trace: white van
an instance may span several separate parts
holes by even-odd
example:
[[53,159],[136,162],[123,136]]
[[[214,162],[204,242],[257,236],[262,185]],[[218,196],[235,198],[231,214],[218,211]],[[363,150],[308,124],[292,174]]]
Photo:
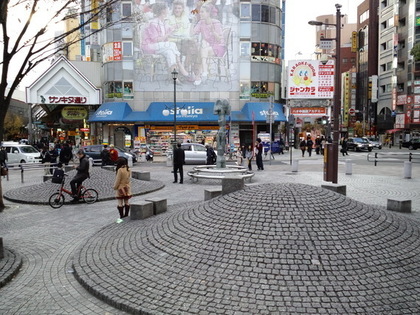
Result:
[[1,145],[6,148],[5,149],[7,153],[7,159],[8,157],[7,164],[18,163],[35,163],[40,162],[40,152],[34,147],[30,145],[20,144],[16,142],[5,142]]

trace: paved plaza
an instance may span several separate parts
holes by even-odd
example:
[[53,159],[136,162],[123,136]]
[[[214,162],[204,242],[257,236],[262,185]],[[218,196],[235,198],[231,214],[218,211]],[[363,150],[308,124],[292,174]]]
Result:
[[[0,214],[0,232],[6,251],[6,258],[0,261],[0,314],[115,314],[134,313],[167,314],[259,314],[316,313],[354,313],[366,311],[403,314],[420,312],[420,306],[413,296],[420,294],[419,287],[410,281],[418,281],[420,197],[420,165],[413,164],[412,179],[403,179],[403,164],[353,165],[352,175],[345,175],[346,161],[340,157],[338,183],[347,186],[347,198],[319,188],[323,181],[322,156],[299,158],[299,172],[291,172],[290,157],[286,154],[265,162],[265,171],[257,172],[244,191],[204,202],[204,190],[221,184],[216,180],[184,181],[183,185],[173,183],[173,173],[163,160],[153,163],[138,163],[133,169],[150,171],[152,181],[141,181],[138,189],[144,192],[132,198],[133,203],[152,197],[167,198],[168,212],[147,220],[116,223],[117,215],[116,203],[108,186],[112,179],[98,183],[92,177],[92,184],[100,188],[102,201],[92,205],[68,204],[59,209],[29,202],[43,199],[47,194],[40,170],[25,174],[25,183],[20,183],[20,174],[11,172],[9,181],[2,179],[3,193],[23,200],[6,201],[8,208]],[[412,200],[412,214],[398,214],[385,210],[387,198]],[[350,154],[350,160],[363,159],[362,155]],[[19,272],[10,279],[10,272],[20,266]],[[339,226],[344,220],[349,226]],[[33,184],[43,188],[38,191]]]

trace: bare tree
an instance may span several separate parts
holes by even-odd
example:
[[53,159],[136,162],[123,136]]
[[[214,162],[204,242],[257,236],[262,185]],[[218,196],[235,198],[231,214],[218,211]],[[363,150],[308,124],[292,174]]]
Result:
[[[104,21],[106,14],[112,12],[119,0],[97,1],[98,5],[82,10],[81,0],[0,0],[0,42],[2,46],[0,58],[0,140],[3,140],[4,132],[4,121],[14,93],[24,78],[36,67],[61,51],[65,51],[72,45],[110,26],[110,24],[102,25],[88,34],[84,34],[81,30],[93,22]],[[67,29],[59,35],[50,35],[49,29],[55,29],[68,19],[72,19],[84,16],[80,23],[71,29]],[[0,212],[5,207],[3,199],[2,188],[0,180]]]

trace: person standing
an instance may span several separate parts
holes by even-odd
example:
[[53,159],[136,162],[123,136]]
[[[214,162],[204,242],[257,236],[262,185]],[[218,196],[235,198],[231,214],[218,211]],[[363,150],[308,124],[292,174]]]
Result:
[[306,144],[309,157],[311,157],[313,146],[313,142],[310,136],[308,136],[307,139]]
[[4,146],[1,146],[0,155],[0,166],[2,167],[6,167],[7,169],[7,164],[6,162],[8,161],[7,152]]
[[104,147],[100,154],[102,163],[100,164],[103,166],[107,165],[111,165],[113,164],[110,159],[110,153],[107,145],[104,145]]
[[345,138],[343,137],[341,141],[341,147],[342,145],[341,152],[343,156],[348,155],[349,155],[348,153],[347,138]]
[[304,157],[306,149],[307,144],[306,143],[305,139],[303,138],[302,137],[299,147],[300,145],[300,148],[302,152],[302,157]]
[[51,156],[47,146],[43,146],[42,150],[40,155],[41,163],[44,164],[44,175],[49,175],[50,173],[51,160]]
[[252,161],[254,155],[253,152],[252,145],[249,145],[247,149],[245,151],[245,157],[247,161],[248,165],[248,170],[251,171],[252,169],[252,165],[251,161]]
[[258,170],[264,170],[262,156],[263,150],[263,146],[260,138],[257,138],[255,145],[255,151],[256,163]]
[[113,189],[116,191],[116,198],[118,202],[117,208],[119,212],[120,218],[121,219],[128,216],[130,208],[129,200],[132,196],[131,189],[131,172],[128,165],[128,160],[123,157],[118,157],[116,164],[116,176]]
[[79,149],[76,155],[79,159],[79,166],[73,166],[76,168],[77,172],[76,174],[70,182],[71,189],[73,198],[72,202],[78,202],[79,198],[80,198],[79,193],[79,187],[82,185],[83,181],[89,178],[89,161],[83,149]]
[[111,144],[110,147],[109,153],[110,159],[113,165],[114,164],[117,162],[118,158],[118,152],[115,148],[113,144]]
[[172,183],[177,183],[178,179],[177,174],[179,169],[180,177],[180,182],[178,183],[183,184],[183,166],[185,163],[185,153],[183,149],[181,147],[181,143],[177,143],[177,147],[174,151],[173,156],[173,162],[174,170],[173,168],[174,178],[174,182]]
[[239,146],[236,152],[236,156],[237,162],[235,163],[239,166],[242,166],[243,160],[243,153],[241,147],[242,146]]
[[317,155],[319,155],[321,150],[322,145],[321,144],[321,139],[319,135],[318,134],[315,140],[315,150]]
[[215,161],[215,153],[213,148],[208,144],[206,146],[206,159],[207,157],[206,164],[209,165],[213,165]]

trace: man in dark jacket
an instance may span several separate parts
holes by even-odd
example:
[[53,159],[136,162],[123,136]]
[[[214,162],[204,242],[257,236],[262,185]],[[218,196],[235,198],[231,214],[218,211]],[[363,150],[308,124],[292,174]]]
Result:
[[59,157],[59,162],[65,165],[68,165],[69,161],[72,159],[73,153],[72,155],[72,150],[68,143],[65,143],[63,147],[60,152]]
[[76,154],[79,159],[79,166],[76,167],[77,172],[73,179],[70,182],[73,200],[72,202],[78,202],[78,201],[80,197],[78,194],[79,190],[79,187],[82,185],[83,181],[89,178],[89,161],[87,157],[82,149],[80,149]]
[[177,183],[177,173],[179,169],[180,177],[180,184],[183,184],[183,166],[185,163],[185,153],[183,149],[181,147],[181,143],[177,143],[177,148],[174,150],[173,155],[174,176],[174,182],[172,183]]

